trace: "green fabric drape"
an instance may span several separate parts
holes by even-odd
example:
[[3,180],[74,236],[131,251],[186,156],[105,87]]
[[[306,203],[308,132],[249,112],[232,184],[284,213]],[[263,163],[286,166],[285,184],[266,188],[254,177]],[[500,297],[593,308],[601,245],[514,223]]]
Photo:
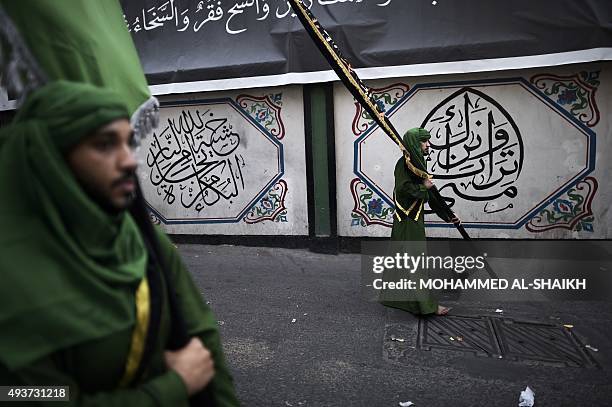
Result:
[[[66,385],[70,387],[70,402],[64,405],[83,407],[123,407],[127,406],[144,407],[170,406],[175,407],[189,407],[186,387],[178,374],[173,370],[168,369],[164,360],[166,345],[172,333],[172,325],[165,279],[162,279],[162,300],[161,315],[157,338],[152,355],[142,378],[129,388],[118,388],[118,383],[123,373],[132,333],[132,326],[101,338],[72,346],[58,351],[13,371],[8,371],[0,362],[0,383],[13,386],[37,385],[41,386]],[[159,240],[161,259],[168,269],[179,297],[180,307],[184,314],[189,334],[199,337],[212,354],[215,365],[215,375],[208,387],[216,407],[235,407],[240,404],[236,398],[231,375],[224,358],[218,324],[210,308],[206,303],[182,261],[177,250],[162,230],[156,227],[156,235]],[[57,402],[50,400],[35,402],[36,406],[58,406]],[[15,402],[15,406],[24,406],[24,402]],[[134,293],[124,293],[126,297]]]
[[122,99],[115,92],[82,83],[71,82],[62,80],[51,83],[32,94],[18,111],[14,121],[19,126],[33,123],[42,124],[46,127],[47,135],[58,149],[63,152],[79,142],[82,138],[93,130],[118,118],[124,118],[129,119],[129,113]]
[[50,81],[61,80],[87,83],[112,89],[120,95],[131,116],[151,95],[134,45],[125,23],[121,7],[118,0],[91,1],[87,0],[0,0],[0,4],[4,9],[17,29],[21,38],[40,67]]
[[133,325],[133,297],[122,295],[126,290],[133,291],[145,274],[147,253],[137,226],[129,214],[109,215],[88,197],[78,184],[61,153],[101,125],[115,119],[128,117],[128,111],[121,97],[113,92],[89,85],[59,81],[47,85],[32,94],[12,124],[0,131],[0,260],[0,332],[0,362],[10,369],[15,369],[62,348],[110,334]]

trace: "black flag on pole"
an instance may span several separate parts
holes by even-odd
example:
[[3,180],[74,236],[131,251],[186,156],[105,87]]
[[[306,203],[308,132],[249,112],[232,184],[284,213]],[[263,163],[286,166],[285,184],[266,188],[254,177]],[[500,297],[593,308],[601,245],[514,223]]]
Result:
[[[369,115],[398,146],[404,155],[407,168],[418,177],[424,179],[432,179],[431,175],[415,167],[410,160],[409,154],[402,142],[399,134],[383,111],[379,108],[372,95],[371,91],[360,79],[349,63],[342,55],[338,47],[331,37],[301,0],[288,0],[311,38],[346,87]],[[450,218],[455,216],[435,186],[430,191],[444,207]],[[469,236],[461,224],[455,224],[462,237],[469,240]]]

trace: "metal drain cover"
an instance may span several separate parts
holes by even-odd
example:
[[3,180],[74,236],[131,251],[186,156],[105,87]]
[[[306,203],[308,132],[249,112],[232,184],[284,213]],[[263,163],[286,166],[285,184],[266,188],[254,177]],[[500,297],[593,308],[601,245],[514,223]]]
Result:
[[524,322],[519,322],[507,319],[499,319],[494,322],[502,352],[505,356],[520,359],[526,359],[554,363],[564,364],[571,367],[583,367],[596,366],[596,364],[586,352],[574,334],[569,330],[557,326]]
[[426,350],[437,349],[460,351],[472,353],[476,355],[483,356],[499,355],[500,351],[495,336],[494,328],[491,320],[485,318],[471,317],[465,317],[453,316],[455,317],[433,318],[425,318],[420,320],[419,335],[419,347]]
[[417,346],[423,350],[434,350],[457,351],[483,357],[498,357],[552,363],[572,367],[597,367],[597,364],[588,353],[584,351],[584,346],[570,330],[554,325],[515,321],[511,319],[486,317],[447,316],[442,318],[423,318],[419,320]]

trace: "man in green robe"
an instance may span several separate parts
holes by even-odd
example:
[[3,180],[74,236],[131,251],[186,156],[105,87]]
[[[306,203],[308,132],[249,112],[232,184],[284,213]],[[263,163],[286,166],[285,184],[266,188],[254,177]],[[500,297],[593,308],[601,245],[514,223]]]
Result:
[[[201,405],[238,406],[229,370],[225,363],[216,321],[184,266],[174,246],[161,230],[153,228],[145,211],[135,177],[136,161],[133,149],[133,132],[128,120],[129,112],[120,96],[112,91],[87,84],[55,80],[31,94],[11,125],[0,131],[0,273],[0,382],[4,385],[69,385],[71,406],[188,406],[190,396],[205,390],[208,402]],[[187,344],[177,344],[178,312],[189,338]]]
[[[444,221],[459,224],[460,220],[439,201],[438,195],[431,194],[430,190],[433,186],[433,182],[429,179],[422,180],[407,168],[405,156],[397,161],[394,172],[395,182],[394,195],[395,211],[391,237],[392,241],[406,242],[406,247],[411,254],[418,255],[426,252],[424,218],[424,209],[425,202]],[[429,140],[431,136],[427,130],[420,128],[415,128],[407,131],[403,138],[403,143],[409,153],[411,164],[419,170],[426,172],[426,166],[425,155],[429,153]],[[446,315],[450,309],[438,304],[436,300],[430,298],[425,291],[418,292],[421,299],[412,301],[401,300],[383,301],[384,305],[405,310],[414,314],[421,315],[435,314],[440,315]]]
[[[14,1],[0,0],[0,78],[24,102],[12,123],[0,131],[0,313],[0,384],[17,386],[56,385],[69,386],[71,406],[238,406],[229,370],[224,359],[216,320],[180,259],[176,249],[164,233],[152,226],[135,176],[136,162],[132,148],[157,122],[157,101],[151,96],[137,54],[123,19],[118,0]],[[58,404],[49,399],[35,405]]]

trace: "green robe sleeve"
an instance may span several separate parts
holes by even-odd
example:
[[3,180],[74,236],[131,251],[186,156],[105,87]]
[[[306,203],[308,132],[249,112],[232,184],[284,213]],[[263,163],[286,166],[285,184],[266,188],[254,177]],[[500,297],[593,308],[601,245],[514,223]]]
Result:
[[426,188],[422,183],[418,183],[409,173],[404,163],[403,157],[397,163],[394,171],[395,181],[395,196],[402,206],[410,204],[413,200],[418,199],[427,202],[429,198],[428,190]]
[[[60,368],[59,358],[52,356],[48,356],[32,364],[13,372],[9,371],[6,367],[0,365],[0,382],[4,385],[27,386],[69,386],[70,402],[42,401],[32,402],[37,406],[56,406],[60,404],[73,407],[116,407],[131,406],[148,407],[171,406],[188,406],[187,390],[181,378],[172,370],[155,377],[135,388],[118,389],[106,392],[99,392],[95,394],[87,394],[81,391],[75,380]],[[24,406],[23,402],[7,403],[6,405]]]
[[395,194],[396,198],[401,205],[407,208],[416,198],[428,203],[429,207],[443,220],[447,222],[452,218],[451,214],[445,210],[443,205],[437,196],[429,191],[422,183],[418,183],[416,179],[409,173],[404,163],[403,157],[397,163],[395,169]]
[[212,354],[216,373],[209,386],[212,395],[218,407],[231,407],[239,405],[233,385],[233,380],[226,363],[221,344],[217,321],[213,313],[203,300],[202,296],[196,287],[189,273],[186,269],[176,249],[169,239],[161,230],[157,228],[161,251],[165,261],[174,277],[174,281],[177,292],[177,297],[183,313],[189,334],[200,337],[205,346]]

